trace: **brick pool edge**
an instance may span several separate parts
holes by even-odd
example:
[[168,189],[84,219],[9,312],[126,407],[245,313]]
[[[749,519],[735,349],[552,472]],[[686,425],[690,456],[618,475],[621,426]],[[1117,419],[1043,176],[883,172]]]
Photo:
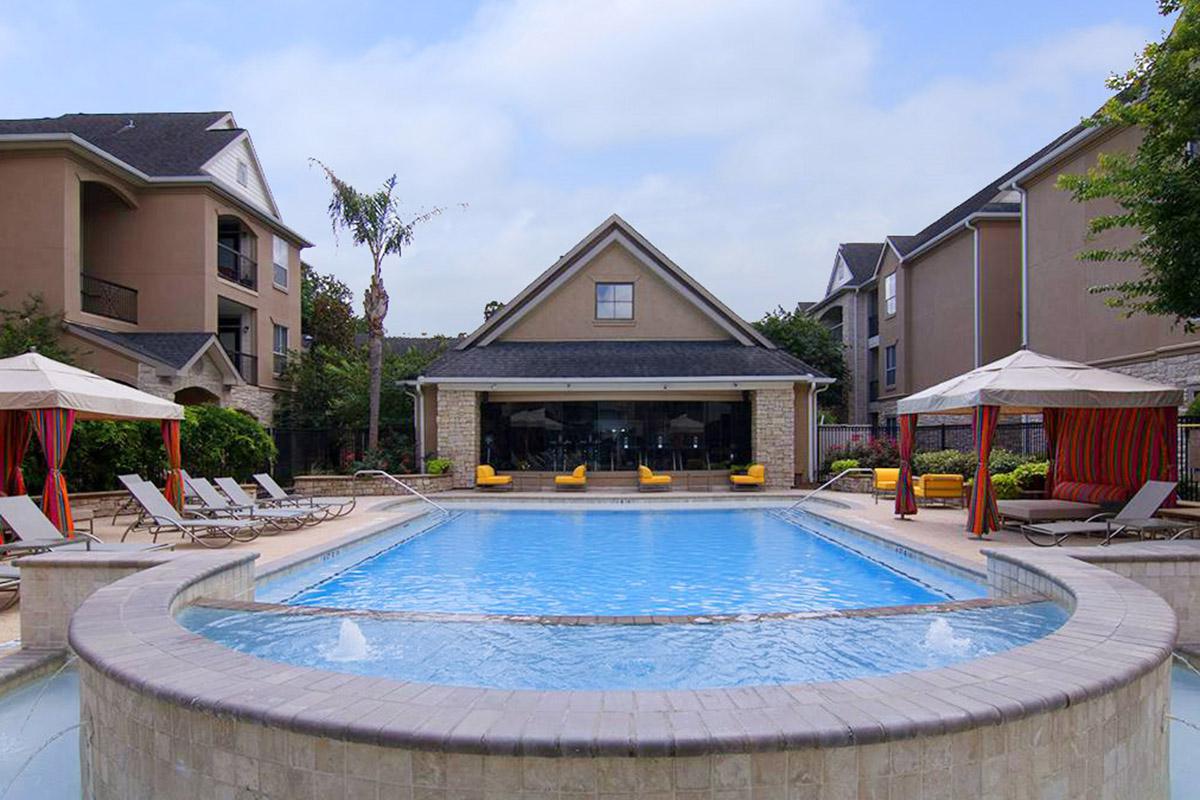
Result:
[[1000,594],[1039,592],[1065,603],[1074,613],[1058,631],[1029,645],[946,668],[829,683],[683,691],[535,692],[437,686],[319,671],[271,662],[230,650],[181,628],[173,613],[198,597],[245,599],[253,589],[252,563],[244,554],[176,554],[145,559],[147,568],[100,589],[83,603],[71,621],[69,639],[81,662],[84,785],[95,798],[220,796],[240,789],[260,798],[583,796],[757,798],[792,796],[1019,797],[1049,792],[1061,797],[1126,796],[1166,799],[1169,660],[1176,633],[1176,616],[1157,594],[1113,572],[1054,551],[989,553],[989,580]]

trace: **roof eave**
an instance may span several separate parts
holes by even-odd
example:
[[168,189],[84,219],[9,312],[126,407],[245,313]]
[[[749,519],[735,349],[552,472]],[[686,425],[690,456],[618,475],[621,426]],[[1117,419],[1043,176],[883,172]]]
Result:
[[977,220],[1020,220],[1020,212],[993,212],[978,211],[969,214],[927,242],[914,249],[905,255],[899,257],[900,262],[904,264],[935,248],[948,239],[966,230],[968,224]]
[[1020,184],[1030,177],[1043,171],[1076,150],[1106,129],[1098,127],[1086,127],[1076,134],[1015,175],[999,188],[1003,189],[1021,189]]

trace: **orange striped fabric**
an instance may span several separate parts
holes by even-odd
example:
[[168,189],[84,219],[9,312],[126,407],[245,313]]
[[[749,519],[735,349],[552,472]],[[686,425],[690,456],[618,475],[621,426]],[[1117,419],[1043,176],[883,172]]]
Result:
[[180,425],[180,420],[161,420],[161,430],[169,466],[164,493],[167,500],[179,511],[183,511],[184,499],[184,491],[182,475]]
[[28,411],[0,411],[0,495],[16,496],[26,494],[21,464],[24,458],[31,435],[31,429]]
[[65,477],[61,470],[69,445],[75,417],[75,411],[68,409],[51,408],[34,410],[31,414],[34,428],[42,447],[48,467],[42,498],[42,512],[66,536],[73,537],[73,521]]
[[918,416],[913,414],[899,416],[900,439],[898,444],[900,460],[900,469],[896,486],[894,513],[902,517],[906,515],[915,515],[917,511],[916,495],[913,486],[912,458],[915,445],[915,438]]
[[1175,408],[1139,408],[1099,409],[1070,408],[1059,410],[1055,443],[1052,496],[1059,499],[1089,502],[1121,502],[1128,499],[1148,480],[1178,480],[1177,445],[1177,427],[1178,413]]
[[977,460],[976,468],[967,518],[966,530],[976,536],[982,536],[1000,527],[994,489],[992,485],[988,464],[999,416],[999,406],[978,406],[973,411],[973,429]]

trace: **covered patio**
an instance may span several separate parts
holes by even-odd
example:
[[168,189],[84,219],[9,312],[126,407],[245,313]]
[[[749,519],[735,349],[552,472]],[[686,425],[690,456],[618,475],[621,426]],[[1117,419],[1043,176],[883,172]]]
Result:
[[1123,503],[1147,480],[1178,481],[1176,426],[1183,392],[1173,387],[1021,349],[1013,354],[900,400],[900,473],[893,512],[901,518],[918,513],[912,478],[914,439],[919,414],[971,415],[976,463],[965,529],[974,537],[982,537],[1001,527],[988,464],[999,415],[1042,415],[1049,462],[1045,495],[1060,500],[1115,504]]

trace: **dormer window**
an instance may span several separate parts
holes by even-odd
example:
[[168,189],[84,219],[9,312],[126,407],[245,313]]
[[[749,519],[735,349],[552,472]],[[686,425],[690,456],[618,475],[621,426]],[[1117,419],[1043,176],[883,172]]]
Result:
[[249,182],[249,169],[247,163],[239,160],[237,163],[237,181],[242,187],[247,187]]
[[633,283],[621,283],[605,282],[596,284],[596,293],[595,316],[597,320],[633,320]]

